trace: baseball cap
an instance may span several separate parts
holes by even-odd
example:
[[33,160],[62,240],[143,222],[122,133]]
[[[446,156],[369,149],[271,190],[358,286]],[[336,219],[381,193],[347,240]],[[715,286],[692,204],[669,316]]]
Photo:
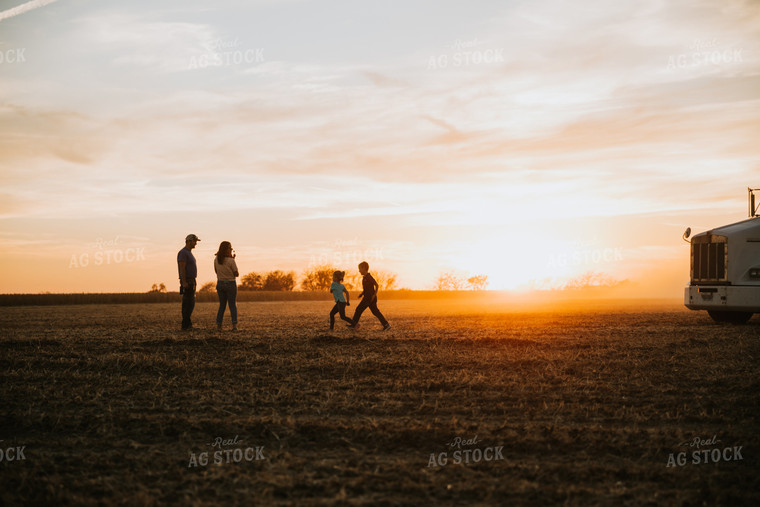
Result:
[[198,241],[202,241],[194,234],[190,234],[186,237],[185,241],[191,241],[193,240]]

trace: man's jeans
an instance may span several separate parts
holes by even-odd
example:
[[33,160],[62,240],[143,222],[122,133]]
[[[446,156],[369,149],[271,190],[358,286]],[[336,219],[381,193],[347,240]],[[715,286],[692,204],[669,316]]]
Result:
[[194,309],[195,303],[196,282],[195,278],[187,279],[188,287],[185,287],[183,291],[182,302],[182,329],[188,329],[192,328],[191,316]]

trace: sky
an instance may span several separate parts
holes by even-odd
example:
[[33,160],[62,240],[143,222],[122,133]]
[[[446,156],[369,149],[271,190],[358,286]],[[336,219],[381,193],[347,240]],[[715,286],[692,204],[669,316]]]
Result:
[[320,263],[355,271],[358,261],[368,260],[370,269],[397,273],[400,288],[430,289],[441,272],[488,275],[491,289],[557,288],[588,272],[637,287],[644,296],[679,297],[688,279],[689,246],[680,238],[687,225],[697,232],[747,217],[747,186],[760,187],[760,1],[414,1],[232,1],[0,0],[0,293],[148,291],[155,282],[177,290],[176,255],[188,233],[198,234],[199,283],[214,280],[212,258],[221,240],[233,243],[241,273],[279,269],[301,272]]

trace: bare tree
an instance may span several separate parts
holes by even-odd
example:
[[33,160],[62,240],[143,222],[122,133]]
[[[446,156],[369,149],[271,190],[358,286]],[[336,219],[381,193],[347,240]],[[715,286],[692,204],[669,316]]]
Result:
[[[374,277],[378,284],[380,290],[395,290],[397,287],[397,279],[398,275],[396,273],[382,270],[370,270],[370,274]],[[349,273],[347,271],[344,284],[349,290],[360,290],[362,287],[362,275],[357,271]]]
[[264,281],[263,290],[272,291],[292,291],[296,284],[295,277],[295,272],[291,271],[286,273],[280,270],[276,270],[268,273]]
[[397,273],[379,270],[375,272],[373,276],[376,280],[380,289],[383,290],[392,290],[396,289],[397,285]]
[[153,293],[165,293],[166,291],[166,287],[164,283],[159,283],[161,284],[153,284],[151,290],[148,292]]
[[465,281],[462,277],[453,272],[442,272],[438,277],[436,281],[436,290],[460,290],[464,287]]
[[333,272],[338,270],[330,265],[322,265],[320,266],[316,266],[304,272],[304,277],[301,283],[302,290],[317,291],[329,290],[333,279]]
[[239,290],[246,291],[258,291],[263,290],[265,278],[261,274],[254,272],[252,272],[245,275],[241,278],[241,282],[239,286]]
[[344,284],[348,290],[360,290],[362,286],[362,275],[356,271],[348,272],[347,270],[344,280]]
[[198,292],[201,293],[212,293],[216,291],[216,286],[215,282],[211,281],[204,283],[201,287]]
[[487,275],[476,275],[467,279],[467,283],[471,291],[472,290],[485,290],[489,284]]

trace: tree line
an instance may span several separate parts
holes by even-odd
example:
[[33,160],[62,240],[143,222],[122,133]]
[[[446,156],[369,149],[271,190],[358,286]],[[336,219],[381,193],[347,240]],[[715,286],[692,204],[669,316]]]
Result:
[[[241,277],[237,290],[244,291],[293,291],[297,286],[304,291],[328,291],[333,281],[333,273],[339,269],[328,265],[322,265],[313,267],[304,272],[299,284],[295,271],[289,271],[275,270],[267,272],[251,272]],[[395,273],[378,270],[372,272],[379,285],[381,290],[393,290],[397,288],[397,277]],[[343,284],[350,290],[361,289],[361,274],[346,272]],[[214,292],[216,286],[216,282],[207,282],[200,287],[199,292]]]
[[[299,283],[295,271],[274,270],[267,272],[251,272],[241,277],[238,287],[238,291],[293,291],[297,286],[303,291],[328,291],[333,280],[333,273],[339,269],[329,265],[319,265],[307,269],[303,274]],[[435,290],[485,290],[488,285],[488,278],[485,274],[468,277],[452,272],[443,272],[438,277],[435,284]],[[397,274],[393,272],[372,269],[371,273],[376,280],[381,290],[398,290]],[[348,290],[360,290],[362,286],[362,276],[357,272],[347,272],[343,282]],[[203,284],[198,291],[202,293],[215,291],[216,283],[212,281]],[[154,284],[150,292],[166,292],[166,286],[162,284]]]

